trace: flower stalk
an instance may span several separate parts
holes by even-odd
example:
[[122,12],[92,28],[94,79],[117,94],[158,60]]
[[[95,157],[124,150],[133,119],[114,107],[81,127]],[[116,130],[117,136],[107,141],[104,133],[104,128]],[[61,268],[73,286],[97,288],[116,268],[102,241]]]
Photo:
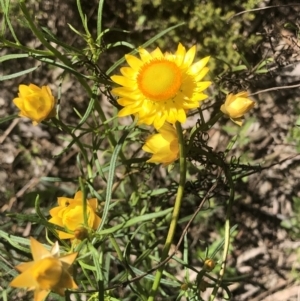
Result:
[[[178,137],[180,157],[179,156],[180,170],[180,176],[175,203],[172,215],[168,233],[162,253],[161,257],[161,261],[164,261],[168,256],[170,249],[175,233],[178,220],[183,197],[184,193],[184,189],[186,180],[186,159],[184,139],[181,124],[178,122],[175,123]],[[164,271],[165,265],[163,265],[157,270],[152,288],[148,301],[154,301],[155,296],[158,290],[162,275]]]

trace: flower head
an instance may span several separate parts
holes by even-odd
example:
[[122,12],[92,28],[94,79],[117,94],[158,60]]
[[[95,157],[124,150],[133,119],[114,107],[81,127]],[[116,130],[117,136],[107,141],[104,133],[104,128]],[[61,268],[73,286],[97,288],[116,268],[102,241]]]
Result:
[[179,150],[178,139],[177,134],[175,128],[171,124],[165,123],[158,131],[159,133],[153,135],[147,138],[145,144],[142,148],[145,152],[153,153],[153,156],[146,162],[157,163],[163,163],[164,167],[172,163],[178,159],[179,155]]
[[232,121],[240,126],[242,125],[243,121],[243,115],[253,108],[255,104],[256,103],[252,100],[248,98],[248,91],[244,91],[237,94],[233,94],[231,93],[227,95],[225,102],[221,107],[220,109],[225,115],[229,116]]
[[18,97],[13,99],[14,104],[20,109],[19,116],[24,117],[31,119],[34,125],[38,124],[44,120],[55,116],[55,109],[56,101],[52,94],[51,90],[50,90],[49,86],[43,86],[40,88],[33,84],[27,85],[20,85],[19,90]]
[[75,195],[73,199],[64,197],[58,197],[58,207],[55,207],[50,210],[50,214],[52,218],[48,221],[57,225],[65,228],[73,233],[58,231],[59,237],[61,239],[74,239],[75,235],[74,231],[83,226],[87,226],[92,229],[97,229],[100,224],[101,218],[96,214],[97,204],[97,199],[95,198],[87,200],[87,206],[86,210],[87,216],[87,225],[84,225],[84,216],[82,192],[78,191]]
[[209,69],[205,66],[210,58],[208,56],[193,64],[196,51],[195,45],[187,51],[183,45],[179,44],[175,54],[167,53],[163,54],[159,48],[150,53],[141,47],[139,50],[140,59],[131,55],[126,55],[125,58],[130,67],[124,67],[120,69],[122,75],[115,75],[111,77],[114,82],[122,86],[111,90],[114,94],[120,97],[117,101],[123,107],[117,115],[121,117],[133,114],[137,116],[139,124],[153,125],[158,130],[166,121],[173,124],[177,121],[183,123],[186,119],[186,113],[189,109],[193,109],[199,107],[200,102],[208,97],[202,92],[212,83],[208,81],[201,81],[207,73]]
[[49,252],[41,243],[30,236],[30,246],[33,257],[33,261],[21,264],[15,267],[16,269],[21,272],[9,285],[13,287],[26,288],[30,290],[34,290],[34,301],[42,301],[48,294],[51,291],[55,292],[63,296],[65,289],[76,289],[77,286],[68,270],[75,259],[78,253],[73,253],[59,257],[59,246],[57,241]]

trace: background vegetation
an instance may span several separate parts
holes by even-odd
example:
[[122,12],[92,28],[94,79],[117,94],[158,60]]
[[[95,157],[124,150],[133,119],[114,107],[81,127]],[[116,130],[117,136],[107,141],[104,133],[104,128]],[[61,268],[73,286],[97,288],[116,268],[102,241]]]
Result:
[[[185,1],[181,0],[133,1],[104,1],[102,19],[103,30],[107,30],[97,45],[99,59],[95,61],[79,15],[76,1],[26,1],[26,7],[49,41],[52,35],[73,49],[73,68],[81,74],[96,75],[97,79],[90,77],[88,83],[101,82],[101,92],[96,99],[108,119],[116,115],[115,103],[104,84],[105,74],[125,54],[143,44],[168,28],[184,23],[154,41],[148,48],[153,49],[158,46],[165,50],[174,51],[179,41],[187,47],[197,44],[197,57],[211,56],[209,77],[215,83],[209,92],[210,97],[203,108],[204,119],[208,120],[215,115],[223,101],[225,92],[250,91],[257,104],[241,129],[225,118],[196,138],[199,148],[216,155],[224,151],[234,179],[236,194],[231,213],[231,242],[223,285],[215,299],[246,300],[296,300],[299,289],[299,214],[300,210],[299,177],[299,88],[294,87],[299,83],[299,6],[279,1]],[[12,266],[31,258],[28,252],[28,236],[33,236],[45,242],[45,226],[41,224],[42,216],[49,218],[49,209],[56,205],[58,196],[73,196],[78,187],[78,177],[84,178],[87,168],[77,143],[71,144],[73,131],[78,134],[83,133],[80,141],[92,154],[90,163],[99,162],[96,168],[92,163],[94,178],[88,190],[100,200],[100,216],[103,212],[107,195],[107,183],[114,149],[110,147],[105,126],[96,119],[98,113],[91,114],[87,120],[89,131],[76,127],[89,106],[90,99],[74,75],[34,55],[25,58],[0,61],[1,78],[0,109],[0,208],[1,212],[0,233],[0,271],[2,300],[30,300],[31,295],[11,288],[7,285],[16,274]],[[102,255],[100,259],[90,250],[86,250],[86,272],[90,278],[82,282],[83,291],[91,293],[72,294],[73,300],[100,300],[97,291],[101,286],[92,259],[97,257],[103,264],[101,272],[109,281],[103,283],[104,288],[115,287],[104,292],[106,300],[143,300],[140,294],[151,291],[153,273],[128,285],[127,281],[149,270],[159,262],[161,250],[165,239],[178,182],[178,166],[171,170],[142,163],[146,156],[140,149],[149,131],[142,127],[129,134],[122,147],[127,160],[124,166],[117,160],[111,196],[111,205],[107,218],[109,229],[136,218],[138,222],[113,233],[113,240],[109,235],[100,237],[92,249]],[[209,300],[214,282],[210,277],[215,277],[220,270],[229,187],[226,178],[219,178],[217,189],[205,199],[206,194],[217,175],[218,169],[199,153],[191,153],[185,194],[173,247],[183,238],[175,257],[168,264],[157,300]],[[62,132],[59,127],[44,125],[33,127],[29,120],[7,118],[17,112],[12,102],[21,83],[49,84],[60,100],[60,116],[70,129],[69,133]],[[36,50],[43,50],[45,46],[33,35],[17,1],[1,1],[2,9],[7,2],[11,5],[9,17],[20,44]],[[82,1],[82,8],[92,37],[96,37],[98,1]],[[3,42],[14,39],[7,29],[0,37],[0,57],[24,52]],[[109,125],[117,141],[121,138],[131,120],[109,120]],[[212,258],[217,267],[202,276],[206,258]],[[5,80],[5,76],[37,66],[33,72]],[[204,205],[183,236],[184,229],[203,199]],[[140,217],[154,214],[156,218],[144,223]],[[36,214],[36,198],[38,194],[41,217]],[[122,255],[117,254],[115,244],[119,245]],[[48,300],[60,300],[53,293]],[[66,48],[61,44],[57,49],[63,53]],[[189,130],[193,124],[188,123],[184,126]],[[49,233],[49,240],[55,240],[53,234]],[[68,24],[82,34],[77,34]],[[4,9],[1,16],[4,23]]]

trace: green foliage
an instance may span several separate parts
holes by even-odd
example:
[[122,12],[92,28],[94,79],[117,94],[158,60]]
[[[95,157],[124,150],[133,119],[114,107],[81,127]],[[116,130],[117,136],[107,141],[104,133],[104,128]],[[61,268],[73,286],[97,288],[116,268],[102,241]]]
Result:
[[174,30],[167,36],[163,39],[157,41],[158,46],[165,49],[166,45],[172,44],[175,45],[179,42],[189,45],[196,44],[199,56],[203,56],[210,55],[212,58],[210,62],[210,69],[213,74],[217,75],[231,66],[237,65],[241,58],[252,47],[256,45],[260,37],[251,34],[246,40],[241,38],[241,35],[245,29],[245,24],[249,25],[253,22],[255,15],[251,13],[246,14],[232,18],[236,12],[253,8],[260,2],[258,1],[242,1],[238,0],[220,5],[219,1],[210,1],[204,2],[200,0],[193,1],[175,0],[163,0],[151,1],[135,0],[134,4],[130,1],[127,2],[127,14],[138,21],[140,28],[149,27],[158,31],[178,23],[184,22],[186,24]]

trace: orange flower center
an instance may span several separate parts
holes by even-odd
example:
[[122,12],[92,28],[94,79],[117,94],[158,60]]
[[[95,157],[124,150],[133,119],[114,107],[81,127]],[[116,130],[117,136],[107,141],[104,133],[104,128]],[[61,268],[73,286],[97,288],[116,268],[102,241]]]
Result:
[[139,88],[144,95],[148,98],[157,101],[164,101],[174,97],[178,92],[181,86],[182,82],[182,77],[181,72],[179,68],[174,62],[163,59],[159,60],[155,59],[144,65],[142,67],[138,75],[137,80]]

